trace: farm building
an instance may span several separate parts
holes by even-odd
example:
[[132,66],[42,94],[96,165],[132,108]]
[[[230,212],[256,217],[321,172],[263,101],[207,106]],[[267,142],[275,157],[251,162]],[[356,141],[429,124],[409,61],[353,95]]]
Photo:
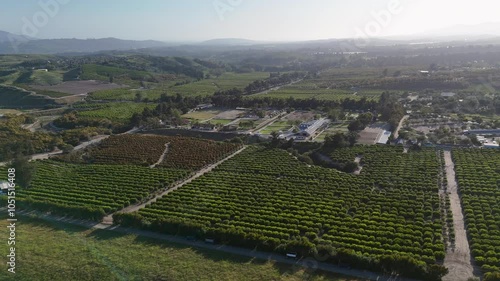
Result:
[[299,130],[306,132],[310,135],[308,136],[312,135],[325,124],[326,124],[326,119],[324,118],[320,118],[322,119],[315,120],[308,122],[303,123],[299,125]]

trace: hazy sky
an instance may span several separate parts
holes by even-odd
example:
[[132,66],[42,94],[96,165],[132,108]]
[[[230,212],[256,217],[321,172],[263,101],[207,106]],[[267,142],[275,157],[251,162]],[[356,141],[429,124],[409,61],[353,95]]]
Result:
[[[488,0],[461,1],[453,0],[262,0],[108,0],[0,0],[0,30],[42,38],[91,38],[114,37],[125,39],[151,39],[167,41],[193,41],[217,38],[244,38],[258,40],[277,41],[355,37],[360,30],[373,36],[409,35],[460,24],[477,24],[487,22],[500,22],[500,0]],[[43,8],[45,2],[50,8]]]

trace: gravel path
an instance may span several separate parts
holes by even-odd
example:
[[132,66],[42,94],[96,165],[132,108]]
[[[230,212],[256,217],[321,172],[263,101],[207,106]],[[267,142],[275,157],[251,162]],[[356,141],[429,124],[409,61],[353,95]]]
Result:
[[451,210],[453,214],[455,237],[455,246],[449,249],[444,260],[444,265],[449,269],[449,274],[442,278],[443,281],[466,281],[468,278],[473,277],[473,267],[471,263],[471,255],[464,224],[464,220],[461,203],[458,193],[457,184],[455,176],[454,164],[452,160],[451,153],[449,150],[444,151],[446,175],[448,184],[448,188]]

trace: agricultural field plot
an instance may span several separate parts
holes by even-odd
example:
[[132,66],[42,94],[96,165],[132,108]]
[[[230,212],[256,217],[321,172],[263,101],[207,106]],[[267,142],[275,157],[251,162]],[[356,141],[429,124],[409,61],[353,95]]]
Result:
[[61,72],[53,71],[52,71],[34,70],[31,76],[31,84],[35,85],[44,86],[50,86],[59,84],[63,82],[63,75]]
[[82,66],[82,74],[80,75],[80,79],[85,80],[89,80],[110,81],[110,76],[112,76],[114,81],[121,84],[134,85],[139,85],[141,80],[142,81],[154,80],[153,74],[145,71],[132,70],[125,68],[116,67],[99,65],[95,64],[86,64]]
[[212,109],[210,110],[201,110],[193,111],[187,114],[183,115],[182,116],[182,117],[193,120],[198,121],[204,121],[213,118],[223,111],[220,110]]
[[[341,163],[352,161],[357,157],[361,158],[360,164],[364,166],[361,175],[374,180],[377,188],[384,188],[397,186],[401,186],[411,190],[423,190],[431,193],[435,191],[436,194],[432,194],[433,201],[438,200],[437,195],[438,188],[437,183],[438,172],[440,168],[437,161],[439,156],[434,149],[426,149],[416,152],[403,153],[403,147],[385,146],[365,146],[360,145],[350,148],[344,148],[335,150],[327,154],[333,161]],[[433,212],[440,211],[431,207],[428,211]]]
[[89,153],[90,161],[97,164],[129,164],[149,166],[157,162],[166,149],[166,146],[170,139],[168,137],[156,136],[145,136],[123,135],[121,136],[111,136],[100,143],[99,146],[90,149]]
[[[295,84],[282,87],[276,90],[267,92],[265,96],[276,98],[287,98],[292,97],[298,99],[305,99],[314,98],[320,100],[342,100],[348,98],[355,100],[358,100],[364,97],[368,99],[378,99],[382,92],[383,91],[361,91],[349,90],[331,89],[324,87],[319,87],[319,82],[315,83],[310,80],[305,80]],[[255,96],[261,95],[259,94]]]
[[119,210],[129,205],[142,200],[158,189],[167,187],[173,183],[187,176],[190,171],[175,169],[153,169],[145,167],[126,165],[102,165],[70,164],[50,160],[46,161],[36,162],[36,174],[29,188],[17,190],[17,199],[23,204],[39,210],[48,210],[61,214],[68,214],[72,216],[99,220],[107,213]]
[[52,99],[45,96],[37,95],[34,93],[18,87],[8,86],[4,85],[0,85],[0,108],[20,109],[23,108],[42,108],[48,105],[55,105],[55,101]]
[[331,135],[337,133],[345,133],[349,131],[348,128],[349,123],[342,123],[340,124],[330,124],[327,129],[326,129],[319,135],[314,139],[315,141],[322,142],[324,141],[326,136],[329,135]]
[[91,98],[95,100],[121,101],[132,101],[137,100],[138,96],[141,100],[148,99],[151,101],[158,100],[162,94],[166,93],[166,90],[156,89],[139,89],[141,88],[132,89],[128,88],[124,89],[117,88],[117,89],[106,90],[102,90],[91,93]]
[[112,83],[108,83],[97,81],[90,80],[88,81],[69,81],[54,85],[46,86],[48,85],[33,85],[32,88],[36,90],[54,91],[68,94],[73,95],[81,95],[96,91],[114,89],[124,87],[117,84]]
[[[16,238],[22,253],[16,261],[16,274],[12,274],[4,270],[0,272],[0,281],[28,281],[39,280],[66,281],[70,280],[87,281],[103,280],[108,281],[133,280],[166,280],[187,281],[200,280],[200,275],[205,280],[232,281],[236,280],[243,281],[269,280],[292,281],[306,280],[313,281],[362,281],[355,278],[326,273],[319,270],[312,272],[297,268],[293,265],[286,265],[268,261],[262,261],[212,250],[191,247],[136,235],[82,227],[55,221],[47,221],[37,218],[22,216],[22,226],[16,229]],[[0,227],[5,230],[8,224],[6,214],[0,217]],[[0,252],[2,256],[9,255],[8,247],[1,247]]]
[[162,167],[194,170],[215,162],[221,159],[235,151],[240,147],[239,145],[225,142],[218,142],[209,140],[183,137],[178,137],[147,135],[122,135],[118,136],[112,136],[105,140],[97,147],[89,151],[89,158],[96,163],[107,164],[124,164],[151,165],[159,161],[165,150],[165,145],[168,144],[167,152],[163,161],[158,165]]
[[86,104],[78,105],[77,108],[82,109],[89,109],[87,110],[78,112],[78,116],[82,117],[97,118],[105,118],[114,121],[126,121],[130,119],[134,113],[141,113],[145,108],[154,109],[158,104],[146,103],[123,103],[115,103],[93,104]]
[[470,244],[471,253],[477,265],[482,267],[483,272],[500,271],[500,158],[500,151],[496,150],[464,149],[462,150],[452,150],[453,159],[455,163],[456,176],[464,214],[466,229]]
[[315,113],[310,111],[295,111],[287,115],[285,119],[288,121],[301,122],[308,122],[313,120],[315,116]]
[[[369,162],[374,167],[365,176],[356,176],[317,166],[309,166],[293,158],[285,151],[254,147],[250,148],[220,165],[213,171],[171,193],[136,213],[128,214],[116,219],[123,221],[130,219],[136,223],[147,221],[151,223],[149,229],[170,233],[213,238],[222,243],[268,250],[295,251],[307,256],[315,249],[329,253],[331,262],[343,261],[358,267],[366,267],[369,262],[372,268],[381,269],[389,257],[406,259],[416,268],[409,275],[416,278],[437,261],[444,259],[444,249],[438,192],[438,159],[435,152],[412,153],[405,157],[401,150],[386,156],[385,151],[373,152],[379,157]],[[391,269],[398,271],[401,267],[389,265]],[[402,156],[399,161],[394,162],[392,157]]]
[[270,134],[273,132],[284,132],[289,130],[294,126],[287,121],[276,121],[262,129],[260,131],[261,134]]
[[223,74],[219,77],[215,78],[205,79],[199,81],[177,86],[175,86],[168,88],[168,92],[178,93],[183,95],[198,96],[205,96],[212,95],[216,92],[222,90],[227,90],[235,88],[243,89],[249,84],[256,80],[264,79],[270,77],[268,72],[236,73],[227,72]]

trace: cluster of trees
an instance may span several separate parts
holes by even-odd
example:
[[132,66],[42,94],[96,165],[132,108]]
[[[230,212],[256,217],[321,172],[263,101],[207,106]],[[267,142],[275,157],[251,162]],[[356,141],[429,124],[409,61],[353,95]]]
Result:
[[366,113],[359,114],[357,118],[351,122],[348,126],[348,130],[352,132],[365,130],[364,129],[370,124],[371,124],[374,118],[373,114],[370,112],[364,112]]
[[17,116],[13,115],[6,115],[4,118],[0,119],[0,161],[7,161],[19,156],[23,156],[52,151],[57,147],[63,145],[63,142],[60,136],[53,134],[42,132],[31,132],[20,127],[24,124],[32,123],[34,120],[24,115]]
[[395,130],[399,124],[400,120],[404,117],[405,111],[401,103],[398,102],[398,97],[387,92],[384,92],[381,96],[379,102],[377,106],[378,113],[380,113],[380,120],[388,122],[392,129]]
[[306,99],[297,99],[290,97],[286,99],[269,97],[267,96],[258,96],[246,97],[242,95],[242,91],[238,89],[233,89],[226,91],[217,93],[211,97],[212,103],[217,106],[226,107],[256,107],[265,108],[270,107],[282,109],[288,108],[303,109],[322,109],[328,112],[329,108],[340,108],[348,110],[357,110],[370,111],[375,109],[377,102],[363,98],[357,100],[348,98],[340,101],[336,100],[319,100],[314,98]]
[[121,133],[126,131],[131,128],[129,124],[125,124],[122,122],[112,121],[106,118],[100,118],[80,117],[76,111],[65,114],[59,118],[53,121],[53,123],[56,127],[64,129],[73,129],[89,127],[103,128],[111,130],[114,133]]

